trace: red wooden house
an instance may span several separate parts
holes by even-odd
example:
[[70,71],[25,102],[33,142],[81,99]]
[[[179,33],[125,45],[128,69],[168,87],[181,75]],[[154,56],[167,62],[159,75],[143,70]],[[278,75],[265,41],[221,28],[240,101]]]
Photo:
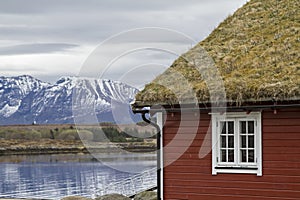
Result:
[[[151,112],[157,116],[157,123],[160,127],[161,133],[159,140],[160,150],[159,155],[161,159],[160,165],[161,169],[159,180],[159,198],[166,200],[176,199],[251,200],[255,199],[264,200],[293,200],[300,199],[300,68],[299,49],[300,23],[299,0],[280,1],[272,0],[252,0],[227,19],[216,28],[208,38],[201,42],[188,52],[177,59],[171,67],[163,74],[157,78],[136,96],[136,101],[133,107],[136,112],[146,112],[140,108],[152,106]],[[213,66],[202,66],[198,68],[194,63],[203,63],[207,65],[207,60],[197,60],[204,49],[214,62],[218,73],[207,73]],[[175,70],[176,74],[180,73],[193,87],[186,86],[172,75],[171,70]],[[221,84],[215,84],[217,79],[216,74],[220,76]],[[204,76],[202,72],[206,73],[214,78]],[[198,62],[190,63],[191,59]]]

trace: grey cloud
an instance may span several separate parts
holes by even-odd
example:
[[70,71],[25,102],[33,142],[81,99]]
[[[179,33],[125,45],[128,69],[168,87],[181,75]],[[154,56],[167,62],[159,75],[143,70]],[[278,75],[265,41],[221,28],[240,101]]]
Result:
[[[21,73],[24,71],[24,67],[26,66],[17,66],[11,65],[7,65],[5,66],[1,66],[1,73],[6,72],[14,73],[15,74],[16,72],[16,76],[21,75],[18,73],[22,72]],[[33,72],[38,72],[40,69],[36,67],[31,66],[27,66],[26,69],[27,70]],[[9,76],[8,74],[7,76]]]
[[[224,16],[228,15],[230,7],[237,7],[238,3],[244,2],[247,0],[236,0],[224,3],[224,0],[193,0],[189,1],[179,0],[150,1],[132,0],[32,0],[11,0],[7,1],[0,1],[0,38],[8,38],[11,40],[24,40],[49,41],[73,43],[88,43],[93,44],[101,42],[106,38],[121,31],[139,27],[166,27],[184,32],[195,38],[202,38],[211,31],[205,28],[216,21],[207,19],[217,18],[220,22]],[[6,26],[1,27],[1,24],[6,25],[15,24],[12,27]]]
[[58,52],[67,51],[73,48],[77,47],[79,46],[74,44],[54,43],[38,43],[34,44],[26,44],[3,47],[0,47],[0,55],[17,55],[30,54],[34,54],[49,53]]
[[[198,42],[203,39],[227,16],[247,1],[245,0],[233,0],[229,1],[219,0],[154,0],[150,1],[134,0],[25,0],[0,0],[0,41],[6,46],[8,40],[13,42],[7,45],[20,44],[27,44],[7,47],[0,47],[0,55],[13,55],[47,53],[51,53],[61,51],[69,51],[78,45],[82,48],[82,57],[85,58],[90,52],[90,50],[86,51],[85,47],[95,48],[99,44],[109,37],[122,31],[143,27],[160,27],[172,29],[185,33],[194,39]],[[24,70],[28,68],[28,74],[33,74],[41,76],[42,73],[36,72],[29,68],[31,66],[44,66],[44,63],[49,63],[49,68],[54,69],[43,76],[42,79],[54,80],[55,75],[70,75],[62,69],[71,65],[77,66],[76,71],[83,60],[78,59],[78,54],[75,55],[78,60],[74,61],[74,56],[58,60],[55,64],[48,62],[50,58],[45,57],[41,60],[40,55],[36,55],[38,61],[34,62],[28,61],[28,66],[24,66]],[[162,35],[156,36],[150,33],[149,36],[142,38],[137,35],[134,41],[127,40],[128,43],[132,42],[141,43],[146,41],[162,43],[166,47],[170,44],[177,46],[183,45],[185,40],[173,38],[169,35]],[[160,63],[169,63],[176,58],[170,58],[165,54],[160,53],[143,58],[145,63],[156,61]],[[139,60],[143,57],[138,56],[137,58],[131,58],[123,61],[115,71],[110,71],[117,74],[124,71],[119,69],[125,65],[140,64],[135,60]],[[114,46],[118,46],[118,40],[106,49],[105,55],[115,51]],[[6,58],[6,63],[11,63],[18,66],[15,57],[11,57],[11,62]],[[22,62],[23,57],[19,57],[18,61]],[[1,62],[0,67],[5,66]]]
[[[44,13],[44,14],[49,12],[53,13],[62,12],[82,12],[86,11],[88,13],[92,11],[109,11],[112,13],[124,10],[128,11],[145,10],[162,10],[169,9],[173,7],[183,6],[186,4],[194,4],[198,3],[198,0],[191,0],[187,3],[182,0],[166,0],[162,1],[158,0],[149,1],[133,0],[78,0],[26,0],[26,2],[23,0],[11,0],[7,1],[1,1],[0,13],[17,14],[33,14]],[[205,3],[211,0],[201,0],[201,3]]]

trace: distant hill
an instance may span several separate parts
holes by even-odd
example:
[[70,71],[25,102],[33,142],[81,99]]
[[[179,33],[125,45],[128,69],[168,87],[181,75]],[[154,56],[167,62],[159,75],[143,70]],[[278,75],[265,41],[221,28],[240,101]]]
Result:
[[[199,56],[203,48],[214,62],[224,83],[227,101],[240,103],[248,101],[253,101],[288,100],[300,98],[300,59],[299,55],[300,43],[300,0],[251,0],[221,23],[209,36],[175,61],[169,69],[159,76],[142,91],[136,96],[136,105],[171,104],[175,104],[179,102],[178,97],[184,100],[185,96],[185,91],[178,82],[179,80],[173,72],[183,75],[186,80],[191,84],[199,102],[206,102],[210,101],[210,92],[218,92],[218,88],[211,87],[209,92],[206,83],[202,76],[195,68],[193,63],[187,61]],[[162,83],[173,87],[177,95],[174,95],[168,88],[162,87]],[[203,63],[205,69],[205,59]]]
[[[34,122],[40,124],[55,124],[74,123],[72,108],[73,98],[75,96],[78,101],[82,102],[85,107],[93,107],[99,122],[114,122],[111,106],[111,101],[127,104],[134,99],[134,95],[139,91],[132,87],[120,82],[108,80],[94,79],[88,79],[73,77],[63,77],[54,84],[51,84],[43,82],[30,76],[24,75],[25,76],[9,77],[0,77],[0,125],[19,124],[30,124]],[[91,115],[90,110],[82,110],[81,113],[82,117]],[[75,92],[80,95],[74,95]]]

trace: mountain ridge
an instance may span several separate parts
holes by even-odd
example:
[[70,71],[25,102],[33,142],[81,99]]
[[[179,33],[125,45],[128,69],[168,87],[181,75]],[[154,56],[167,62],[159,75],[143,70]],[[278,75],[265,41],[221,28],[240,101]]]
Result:
[[[112,101],[119,102],[123,104],[129,104],[129,102],[133,100],[135,95],[138,91],[137,89],[118,81],[114,81],[110,80],[70,76],[65,76],[60,78],[53,84],[47,83],[28,75],[24,75],[20,76],[8,77],[0,76],[0,125],[19,124],[29,124],[33,123],[44,124],[54,123],[55,124],[74,123],[73,108],[74,104],[73,99],[77,92],[80,96],[76,96],[85,106],[94,108],[94,111],[99,121],[104,121],[113,122],[113,118],[111,104]],[[82,113],[85,115],[89,115],[92,113]]]

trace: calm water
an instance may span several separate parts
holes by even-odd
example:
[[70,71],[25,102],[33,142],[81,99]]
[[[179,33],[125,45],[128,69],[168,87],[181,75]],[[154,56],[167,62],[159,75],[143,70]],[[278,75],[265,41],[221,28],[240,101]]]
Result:
[[104,187],[111,182],[119,181],[132,176],[142,171],[156,167],[156,159],[154,154],[135,154],[131,155],[113,154],[108,154],[102,155],[102,162],[100,162],[89,155],[70,155],[50,155],[28,156],[0,156],[0,197],[27,198],[35,198],[58,199],[66,196],[75,195],[79,195],[89,197],[93,197],[97,190]]

